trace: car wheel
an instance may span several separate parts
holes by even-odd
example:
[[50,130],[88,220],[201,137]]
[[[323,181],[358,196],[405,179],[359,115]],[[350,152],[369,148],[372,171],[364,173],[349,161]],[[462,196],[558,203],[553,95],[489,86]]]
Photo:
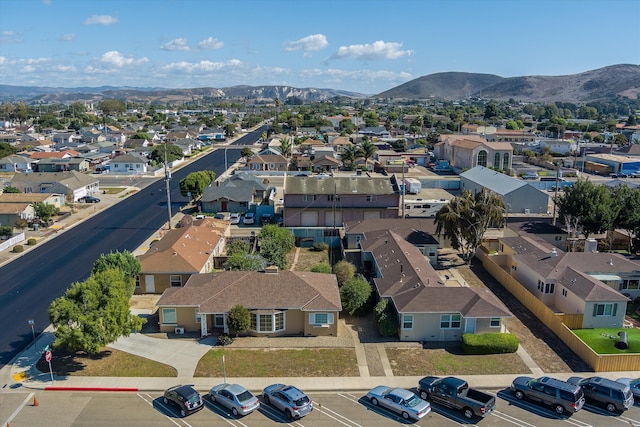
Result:
[[286,417],[290,419],[293,419],[293,416],[290,410],[288,409],[286,409],[285,412]]
[[166,405],[170,404],[169,403],[168,399],[165,397],[163,399],[163,403]]
[[421,399],[425,400],[429,400],[429,394],[425,391],[421,391],[420,394]]
[[403,412],[402,415],[403,419],[408,420],[409,418],[409,414],[407,412]]
[[616,405],[612,403],[608,403],[606,406],[607,411],[612,412],[612,413],[617,411],[617,409]]
[[472,409],[468,407],[465,407],[463,411],[463,415],[468,419],[472,419],[474,417],[474,413]]
[[239,414],[237,409],[236,408],[232,408],[232,413],[234,416],[238,416],[238,414]]
[[518,389],[515,393],[515,397],[519,400],[523,400],[524,398],[525,397],[523,392],[519,390]]
[[371,402],[374,406],[378,406],[379,403],[377,399],[375,398],[371,398]]
[[180,410],[180,414],[182,417],[186,417],[186,411],[183,409]]
[[554,408],[555,412],[560,415],[564,414],[565,410],[563,406],[561,405],[555,405]]
[[270,404],[270,400],[268,395],[264,394],[266,395],[263,395],[263,399],[265,403],[266,404]]

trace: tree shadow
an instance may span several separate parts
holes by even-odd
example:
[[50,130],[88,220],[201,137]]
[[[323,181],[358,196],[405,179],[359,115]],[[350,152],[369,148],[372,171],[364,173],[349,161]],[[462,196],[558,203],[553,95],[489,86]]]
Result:
[[[71,352],[61,349],[57,349],[53,350],[54,356],[51,361],[51,368],[55,375],[60,376],[68,376],[83,370],[88,362],[101,360],[112,355],[112,350],[104,350],[95,354],[89,354],[81,351],[75,352]],[[49,364],[45,359],[44,353],[36,364],[36,368],[42,372],[49,372]]]

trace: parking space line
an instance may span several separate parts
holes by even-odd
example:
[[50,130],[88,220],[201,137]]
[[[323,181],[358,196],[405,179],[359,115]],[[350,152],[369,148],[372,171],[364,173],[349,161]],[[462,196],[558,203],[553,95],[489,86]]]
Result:
[[[358,427],[363,427],[354,421],[320,404],[316,402],[313,402],[318,405],[317,410],[322,413],[323,413],[338,422],[346,426],[351,427],[352,425]],[[344,422],[336,417],[342,418],[347,421]],[[328,413],[326,412],[330,412],[336,416],[334,417]]]
[[[269,405],[268,405],[263,402],[262,401],[258,411],[262,413],[262,411],[269,413],[273,417],[277,418],[277,421],[286,423],[289,426],[293,426],[287,419],[284,414]],[[297,421],[292,422],[301,427],[305,426]],[[263,415],[268,416],[264,412]]]
[[208,409],[217,416],[225,421],[229,424],[235,427],[237,425],[233,423],[236,422],[241,425],[245,427],[249,427],[247,425],[236,419],[231,420],[227,417],[231,415],[229,414],[220,414],[219,412],[221,409],[212,402],[207,400],[203,399],[205,407]]
[[623,422],[629,423],[632,427],[635,427],[640,426],[640,420],[637,420],[624,416],[621,415],[620,417],[616,418],[616,420]]
[[498,418],[516,425],[522,427],[537,427],[533,424],[531,424],[517,418],[511,415],[504,413],[503,412],[494,410],[492,414]]
[[25,406],[27,402],[31,400],[35,394],[36,393],[30,393],[21,404],[16,409],[10,416],[7,420],[4,425],[9,425],[10,423],[19,413]]
[[580,427],[593,427],[592,425],[576,419],[571,419],[570,418],[562,420],[570,424]]
[[[354,397],[347,397],[346,393],[338,393],[338,395],[357,404],[357,405],[362,406],[373,412],[390,419],[392,419],[398,422],[406,423],[406,420],[389,410],[380,406],[376,406],[368,402],[366,398],[363,398],[363,401],[361,402]],[[409,425],[418,426],[414,423]]]
[[[163,410],[160,413],[166,418],[172,422],[176,425],[180,427],[182,427],[180,423],[178,423],[175,419],[168,415],[168,409],[162,405],[159,407]],[[145,395],[152,400],[148,400],[139,393],[138,392],[138,397],[139,397],[153,408],[155,409],[155,407],[153,403],[154,398],[151,395],[147,394]],[[187,424],[188,425],[189,424],[185,422],[185,424]]]

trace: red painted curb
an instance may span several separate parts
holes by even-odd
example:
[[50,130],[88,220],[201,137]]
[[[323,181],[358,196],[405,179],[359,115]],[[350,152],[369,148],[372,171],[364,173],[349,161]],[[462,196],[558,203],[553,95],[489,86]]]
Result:
[[48,391],[96,391],[119,392],[137,392],[139,388],[133,388],[111,387],[69,387],[59,386],[61,387],[53,386],[48,386],[43,390]]

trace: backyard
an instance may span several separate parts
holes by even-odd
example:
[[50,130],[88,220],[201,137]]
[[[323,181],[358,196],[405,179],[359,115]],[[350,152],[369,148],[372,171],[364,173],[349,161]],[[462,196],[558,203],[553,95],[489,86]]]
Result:
[[[575,334],[598,354],[621,354],[640,353],[640,329],[634,328],[596,328],[594,329],[582,329],[572,330]],[[628,339],[628,349],[619,349],[614,345],[620,338],[618,335],[619,331],[627,333]]]

